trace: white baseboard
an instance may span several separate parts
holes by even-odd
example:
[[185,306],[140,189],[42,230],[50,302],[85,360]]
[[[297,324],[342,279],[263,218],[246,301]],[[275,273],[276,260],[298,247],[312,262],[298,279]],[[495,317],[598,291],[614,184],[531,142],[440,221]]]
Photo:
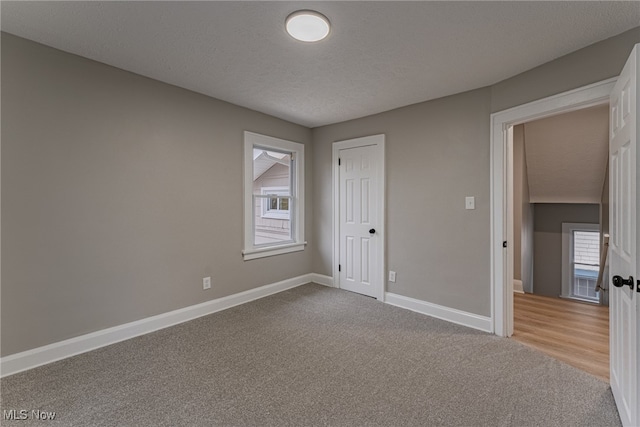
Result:
[[330,286],[326,276],[311,274],[307,274],[290,279],[198,304],[125,324],[87,334],[22,352],[0,358],[0,377],[7,376],[102,347],[165,328],[242,304],[311,282],[325,284],[332,287],[332,279]]
[[318,274],[316,273],[312,273],[311,276],[311,281],[315,283],[330,287],[335,287],[333,277],[325,275]]
[[[207,315],[293,288],[311,282],[334,288],[334,281],[332,277],[315,273],[311,273],[290,279],[180,309],[91,333],[11,355],[0,358],[0,377],[4,377],[93,350]],[[395,294],[385,293],[385,303],[414,311],[454,323],[492,333],[491,319],[486,317]]]
[[386,303],[450,322],[487,332],[493,332],[491,318],[443,306],[412,298],[392,293],[385,293],[385,300]]
[[519,293],[524,294],[523,286],[523,282],[520,280],[514,279],[513,282],[513,290],[515,293]]

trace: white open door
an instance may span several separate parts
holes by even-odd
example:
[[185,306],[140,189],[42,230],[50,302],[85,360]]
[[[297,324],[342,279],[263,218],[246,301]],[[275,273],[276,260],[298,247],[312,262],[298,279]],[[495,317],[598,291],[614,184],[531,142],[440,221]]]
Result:
[[640,406],[638,354],[639,332],[638,325],[640,305],[637,300],[640,296],[638,288],[638,254],[639,233],[637,204],[640,199],[637,194],[639,190],[637,169],[638,163],[637,136],[639,88],[638,80],[639,59],[638,52],[640,45],[636,45],[631,54],[611,94],[610,101],[610,244],[610,281],[615,286],[610,286],[610,377],[611,387],[622,422],[624,426],[636,426],[640,424],[638,407]]

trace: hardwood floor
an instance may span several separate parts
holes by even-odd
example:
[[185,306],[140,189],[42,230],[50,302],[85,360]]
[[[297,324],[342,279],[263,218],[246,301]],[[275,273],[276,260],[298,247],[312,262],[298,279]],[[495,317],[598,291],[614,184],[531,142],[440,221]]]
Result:
[[514,333],[512,338],[573,366],[588,372],[608,382],[609,378],[609,311],[608,307],[558,298],[547,297],[530,294],[516,294],[514,296]]

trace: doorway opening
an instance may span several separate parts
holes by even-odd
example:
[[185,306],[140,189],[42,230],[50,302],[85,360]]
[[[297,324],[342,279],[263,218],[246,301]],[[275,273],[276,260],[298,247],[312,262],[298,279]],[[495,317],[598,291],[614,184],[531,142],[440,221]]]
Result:
[[604,103],[515,125],[509,134],[511,185],[513,239],[509,253],[513,257],[514,323],[513,339],[608,381],[609,360],[608,307],[600,289],[607,284],[598,282],[602,242],[608,229],[608,219],[600,213],[608,210],[608,182],[607,177],[609,121],[608,117],[609,105]]
[[513,260],[509,243],[513,241],[513,225],[510,215],[513,209],[511,193],[511,172],[508,154],[512,149],[508,135],[515,125],[565,112],[573,111],[610,102],[609,169],[609,217],[611,223],[608,256],[611,267],[606,279],[613,284],[606,294],[610,295],[610,383],[613,396],[623,425],[637,425],[640,393],[640,378],[637,363],[640,338],[637,320],[640,316],[639,293],[636,279],[640,266],[638,260],[640,229],[636,228],[637,208],[640,197],[640,188],[636,185],[637,165],[640,161],[637,149],[638,130],[636,126],[640,104],[640,55],[636,44],[618,77],[499,112],[491,115],[491,277],[493,330],[497,335],[507,337],[513,335]]
[[491,244],[492,324],[495,335],[510,337],[513,333],[513,256],[508,243],[513,241],[513,199],[508,195],[512,193],[513,178],[513,165],[508,159],[514,147],[509,145],[509,135],[517,125],[552,116],[608,103],[609,97],[617,79],[615,78],[499,112],[491,115]]

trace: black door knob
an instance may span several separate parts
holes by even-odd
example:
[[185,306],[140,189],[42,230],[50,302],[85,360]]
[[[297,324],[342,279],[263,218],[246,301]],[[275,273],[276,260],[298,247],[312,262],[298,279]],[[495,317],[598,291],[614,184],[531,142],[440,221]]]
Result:
[[612,278],[612,282],[615,287],[618,287],[629,286],[632,291],[634,287],[634,280],[633,276],[631,276],[627,279],[625,279],[618,275],[616,275]]
[[371,234],[375,234],[376,230],[373,228],[369,230],[370,235]]

